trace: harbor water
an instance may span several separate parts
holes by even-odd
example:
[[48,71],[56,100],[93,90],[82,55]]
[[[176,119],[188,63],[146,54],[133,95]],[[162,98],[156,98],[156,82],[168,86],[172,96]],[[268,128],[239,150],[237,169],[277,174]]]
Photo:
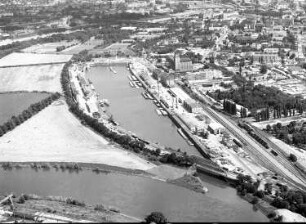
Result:
[[129,83],[130,81],[128,77],[130,73],[126,65],[112,65],[113,70],[117,72],[115,73],[107,66],[102,66],[92,67],[87,74],[87,76],[92,82],[96,90],[100,95],[100,99],[104,98],[108,99],[110,105],[108,109],[108,112],[113,115],[114,120],[119,123],[120,126],[134,133],[141,138],[166,146],[186,152],[191,155],[196,155],[201,156],[201,155],[194,146],[189,145],[185,139],[179,134],[177,128],[167,116],[160,115],[156,112],[157,107],[152,100],[146,99],[143,97],[142,92],[144,92],[144,88],[132,88]]

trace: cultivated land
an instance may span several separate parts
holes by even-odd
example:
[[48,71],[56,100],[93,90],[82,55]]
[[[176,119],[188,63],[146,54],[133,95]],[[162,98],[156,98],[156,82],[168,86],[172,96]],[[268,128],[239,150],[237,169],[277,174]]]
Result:
[[140,158],[133,154],[109,145],[107,141],[100,136],[81,124],[79,120],[70,113],[66,104],[62,99],[54,103],[15,129],[0,138],[0,161],[19,162],[30,162],[34,161],[41,162],[78,162],[104,164],[133,169],[147,170],[156,166]]
[[31,104],[36,103],[45,98],[49,96],[49,94],[45,93],[2,93],[4,94],[0,94],[0,125],[7,121],[14,115],[16,115],[15,116],[19,114],[24,110],[28,108]]
[[69,41],[64,41],[51,43],[41,44],[34,45],[30,47],[23,49],[22,52],[29,53],[37,53],[41,54],[46,53],[56,53],[57,51],[57,47],[65,46],[66,47],[70,47],[70,46],[78,44],[79,42],[75,40],[76,41],[67,42]]
[[58,92],[62,92],[60,81],[60,77],[62,69],[65,64],[57,64],[55,65],[28,66],[18,67],[0,68],[0,92],[15,91],[39,91]]
[[89,51],[100,45],[102,45],[104,43],[103,40],[90,40],[86,42],[85,43],[79,44],[75,46],[70,47],[60,52],[60,54],[76,54],[84,50],[88,50]]
[[89,53],[94,55],[95,54],[100,54],[106,52],[122,52],[127,55],[135,56],[136,54],[131,50],[127,47],[131,44],[121,43],[115,43],[105,48],[104,47],[100,47],[90,50]]
[[64,63],[70,60],[72,56],[73,55],[67,55],[47,54],[43,54],[23,53],[13,53],[3,57],[0,61],[0,67],[6,67],[21,66],[34,65],[45,64],[60,63]]

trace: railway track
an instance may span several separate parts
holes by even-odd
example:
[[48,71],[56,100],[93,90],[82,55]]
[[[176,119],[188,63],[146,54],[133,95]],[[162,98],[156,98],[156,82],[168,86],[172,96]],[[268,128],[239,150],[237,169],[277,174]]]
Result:
[[[289,162],[286,158],[282,157],[280,162],[273,156],[260,144],[254,139],[238,127],[236,123],[229,118],[223,116],[223,115],[219,114],[209,106],[212,106],[202,95],[196,92],[197,97],[202,99],[201,102],[202,108],[212,117],[220,123],[227,129],[239,140],[244,143],[245,147],[244,148],[259,164],[271,171],[280,175],[291,182],[292,184],[301,189],[306,189],[306,182],[301,173],[294,168],[292,164],[288,164]],[[188,92],[185,93],[189,94]],[[195,97],[191,96],[193,98]]]
[[259,136],[268,143],[269,146],[275,151],[276,151],[281,159],[280,161],[282,164],[287,166],[287,168],[299,178],[300,175],[302,179],[302,180],[306,180],[306,175],[295,167],[288,159],[288,155],[276,144],[270,140],[267,136],[268,134],[261,130],[253,126],[252,126],[254,130],[258,135]]
[[[256,142],[251,137],[247,136],[247,134],[242,132],[238,127],[234,128],[237,125],[228,120],[219,115],[214,111],[210,107],[202,107],[215,119],[219,122],[225,127],[237,138],[246,144],[245,150],[254,158],[264,167],[272,171],[285,177],[293,182],[300,188],[305,189],[305,182],[301,175],[297,170],[293,168],[292,164],[287,164],[290,162],[286,158],[282,158],[281,161],[278,161],[274,158],[271,159],[272,155],[267,155],[269,152]],[[283,161],[286,160],[286,162]]]

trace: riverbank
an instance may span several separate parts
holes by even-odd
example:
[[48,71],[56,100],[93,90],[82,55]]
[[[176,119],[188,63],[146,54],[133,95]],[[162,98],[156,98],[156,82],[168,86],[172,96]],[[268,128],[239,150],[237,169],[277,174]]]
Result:
[[[0,211],[0,221],[3,222],[60,222],[68,223],[73,222],[139,222],[143,221],[134,217],[123,214],[117,209],[100,204],[96,205],[87,205],[84,203],[70,198],[66,198],[59,196],[51,196],[45,197],[29,194],[23,194],[17,197],[13,195],[3,202]],[[0,202],[7,197],[0,194]]]

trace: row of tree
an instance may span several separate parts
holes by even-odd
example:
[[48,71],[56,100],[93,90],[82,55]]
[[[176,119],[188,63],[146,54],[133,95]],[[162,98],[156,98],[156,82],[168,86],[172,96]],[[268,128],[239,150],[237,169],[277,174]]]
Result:
[[[306,192],[298,190],[289,190],[288,186],[278,183],[278,190],[275,191],[275,197],[270,204],[277,208],[282,208],[289,209],[290,211],[298,213],[306,217]],[[252,203],[257,203],[261,199],[266,199],[266,197],[272,195],[272,191],[273,187],[271,183],[266,183],[263,190],[258,190],[259,184],[260,186],[260,181],[255,181],[257,182],[252,181],[251,177],[247,175],[237,174],[238,183],[236,188],[237,192],[243,196],[248,193],[254,196]]]
[[226,100],[223,100],[223,109],[227,112],[233,115],[236,115],[237,112],[236,103]]
[[304,147],[306,144],[306,122],[302,123],[296,122],[297,121],[293,121],[286,125],[282,126],[282,124],[278,123],[274,125],[267,125],[266,127],[266,131],[272,134],[277,138],[281,140],[282,140],[288,144],[292,144],[297,146],[300,147]]
[[50,96],[44,99],[39,102],[32,104],[20,114],[17,116],[13,116],[6,122],[2,125],[0,127],[0,137],[2,136],[27,120],[49,105],[54,101],[58,99],[61,95],[59,93],[55,93]]
[[73,56],[72,60],[66,63],[62,71],[61,78],[61,82],[65,97],[70,110],[74,115],[80,119],[82,123],[87,125],[100,134],[106,137],[119,144],[124,148],[128,150],[134,151],[136,153],[141,153],[144,155],[148,156],[150,160],[154,161],[158,160],[164,163],[171,163],[180,166],[191,166],[194,160],[185,153],[175,153],[160,155],[160,149],[156,149],[155,151],[148,149],[144,141],[126,134],[123,134],[116,131],[107,127],[105,124],[100,122],[96,119],[84,113],[79,107],[78,103],[74,100],[72,92],[70,87],[69,70],[69,66],[73,63],[83,61],[87,58],[86,54],[77,55]]
[[[210,92],[209,95],[217,100],[231,99],[232,101],[249,109],[254,117],[257,116],[259,120],[270,119],[270,108],[273,108],[273,117],[276,118],[284,117],[293,116],[297,113],[302,114],[304,111],[306,104],[305,100],[298,96],[293,96],[286,94],[279,90],[273,87],[267,87],[262,85],[258,85],[254,86],[251,82],[247,82],[243,79],[238,79],[239,75],[235,76],[235,81],[241,85],[238,89],[232,89],[228,91],[222,91],[218,90],[214,92]],[[257,115],[257,110],[262,110],[263,107],[269,109]]]

